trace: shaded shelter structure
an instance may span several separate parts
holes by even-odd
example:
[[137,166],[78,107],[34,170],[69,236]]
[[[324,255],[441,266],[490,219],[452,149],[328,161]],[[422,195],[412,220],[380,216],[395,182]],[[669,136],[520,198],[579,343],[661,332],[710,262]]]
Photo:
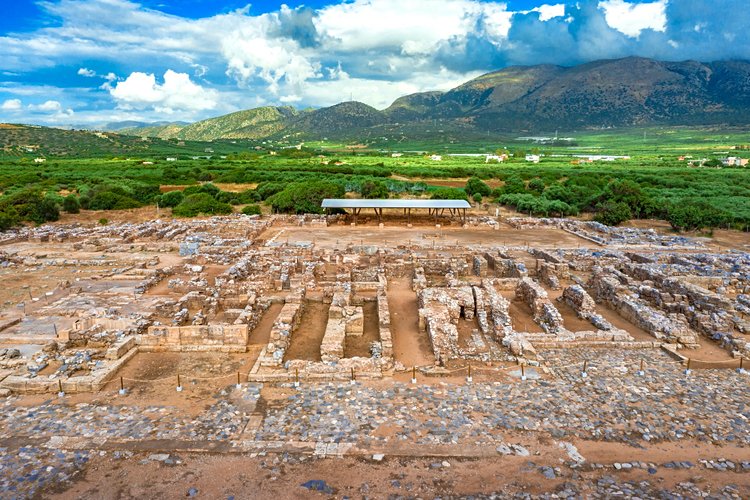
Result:
[[411,210],[428,210],[428,214],[434,216],[436,221],[439,216],[443,216],[446,210],[453,216],[461,217],[462,223],[466,223],[466,211],[471,205],[465,200],[456,199],[452,200],[420,200],[398,199],[324,199],[321,206],[329,214],[331,209],[351,209],[355,224],[356,219],[362,209],[373,209],[381,223],[384,209],[401,209],[411,224]]

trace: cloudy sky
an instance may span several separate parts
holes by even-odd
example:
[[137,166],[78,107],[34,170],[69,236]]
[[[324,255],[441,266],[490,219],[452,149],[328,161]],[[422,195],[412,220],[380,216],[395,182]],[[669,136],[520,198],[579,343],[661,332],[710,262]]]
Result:
[[750,58],[750,16],[746,0],[585,0],[542,3],[538,0],[363,0],[295,2],[196,0],[5,0],[0,21],[0,122],[52,124],[96,124],[125,120],[162,121],[191,121],[262,105],[325,106],[354,98],[381,109],[401,95],[428,90],[446,90],[480,74],[508,66],[547,63],[570,65],[598,59],[638,55],[666,60]]

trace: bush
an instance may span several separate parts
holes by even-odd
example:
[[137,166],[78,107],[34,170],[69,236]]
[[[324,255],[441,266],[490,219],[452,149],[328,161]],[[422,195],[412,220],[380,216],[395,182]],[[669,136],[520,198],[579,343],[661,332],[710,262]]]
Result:
[[369,180],[362,182],[360,193],[363,198],[370,199],[374,199],[389,198],[389,190],[387,186],[384,182],[377,180],[374,181]]
[[490,187],[478,177],[472,176],[467,182],[464,189],[466,193],[470,196],[477,194],[481,197],[490,195],[492,191]]
[[113,191],[102,191],[95,194],[88,204],[90,210],[116,210],[137,208],[141,206],[139,202],[129,197]]
[[107,225],[109,222],[107,218],[100,218],[98,221],[99,224],[102,225]]
[[633,215],[629,206],[623,202],[609,202],[598,206],[599,210],[595,217],[595,221],[611,226],[616,226],[632,218]]
[[0,212],[0,231],[5,231],[10,229],[18,224],[19,220],[18,215],[12,207]]
[[229,204],[220,202],[207,193],[197,193],[185,197],[183,201],[173,209],[173,215],[180,217],[193,217],[200,214],[209,215],[228,214],[233,212],[232,208]]
[[505,180],[505,182],[502,188],[502,194],[520,194],[526,192],[525,185],[524,181],[518,176],[514,175]]
[[468,201],[468,197],[466,191],[460,188],[440,187],[433,190],[431,194],[431,199],[440,200],[450,200],[457,199],[464,200]]
[[287,184],[279,182],[261,182],[256,188],[255,190],[259,198],[258,202],[259,201],[265,200],[274,195],[284,190]]
[[536,193],[541,194],[545,189],[545,185],[544,181],[540,178],[536,177],[536,178],[530,180],[528,185],[528,189]]
[[81,205],[79,200],[74,194],[70,194],[64,198],[63,203],[63,209],[64,211],[72,214],[76,214],[80,212]]
[[478,193],[474,193],[472,197],[474,202],[477,203],[481,203],[483,199],[482,194],[477,192]]
[[279,213],[324,213],[320,205],[323,199],[328,198],[341,198],[345,194],[343,186],[329,181],[316,181],[307,183],[294,183],[290,185],[285,189],[267,199],[274,212]]
[[246,215],[261,215],[261,210],[260,206],[256,204],[251,204],[253,205],[248,205],[243,208],[241,212]]
[[165,193],[159,197],[158,201],[159,207],[166,207],[171,208],[175,207],[181,203],[184,199],[184,195],[182,191],[176,190],[174,191],[170,191]]
[[686,199],[674,204],[669,207],[667,219],[671,226],[677,230],[692,230],[716,227],[730,219],[730,214],[722,210],[716,208],[702,200],[690,199]]
[[60,211],[58,205],[54,199],[46,197],[41,200],[41,202],[35,206],[33,212],[27,217],[32,221],[38,224],[50,221],[55,221],[59,220]]

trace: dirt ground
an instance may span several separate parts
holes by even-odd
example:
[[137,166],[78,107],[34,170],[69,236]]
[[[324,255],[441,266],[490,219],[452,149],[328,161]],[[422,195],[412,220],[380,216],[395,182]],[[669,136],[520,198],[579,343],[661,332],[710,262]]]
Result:
[[395,360],[403,363],[405,367],[414,366],[422,366],[434,364],[435,360],[427,333],[419,331],[418,320],[418,309],[416,293],[411,289],[411,278],[395,278],[390,281],[388,286],[387,295],[391,319],[391,327]]
[[498,231],[488,227],[474,228],[445,227],[439,229],[432,225],[416,225],[411,228],[397,225],[380,227],[375,223],[362,226],[332,225],[325,230],[312,232],[307,228],[286,227],[279,236],[279,228],[272,228],[261,235],[260,239],[270,240],[278,235],[277,240],[291,243],[310,242],[321,248],[339,248],[349,245],[374,245],[392,248],[404,245],[414,245],[428,248],[434,245],[458,249],[466,245],[519,246],[533,245],[539,248],[577,248],[590,243],[572,234],[556,229],[547,229],[543,231],[530,229],[526,230],[515,229],[503,223]]
[[[169,405],[196,412],[201,410],[213,400],[212,396],[228,385],[236,382],[238,372],[242,383],[246,381],[247,374],[252,367],[259,354],[259,349],[249,349],[248,353],[238,353],[234,354],[214,352],[198,353],[176,353],[172,352],[152,353],[139,353],[120,370],[117,375],[98,395],[102,397],[112,394],[120,388],[120,376],[128,393],[124,396],[117,396],[125,404],[144,406],[150,404]],[[181,392],[177,392],[177,375],[180,375]]]
[[[617,480],[632,482],[648,481],[660,488],[674,488],[681,482],[696,481],[704,488],[726,484],[728,474],[704,470],[700,471],[660,469],[654,476],[641,469],[605,472],[585,470],[578,472],[562,467],[561,477],[546,480],[538,473],[541,466],[558,467],[562,458],[558,448],[549,442],[548,451],[529,457],[407,457],[387,456],[382,462],[375,462],[368,456],[318,459],[309,457],[293,457],[175,453],[178,464],[168,465],[140,460],[148,454],[138,455],[128,460],[116,459],[109,455],[95,457],[69,489],[50,496],[62,499],[80,499],[153,498],[176,499],[194,495],[198,498],[270,498],[287,499],[320,498],[464,497],[479,493],[498,492],[502,498],[515,493],[536,494],[562,489],[567,481],[577,480],[585,497],[586,488],[592,489],[597,479],[606,474],[614,474]],[[634,449],[623,445],[598,442],[578,442],[579,450],[592,461],[610,462],[618,460],[627,461]],[[676,445],[655,447],[639,451],[639,458],[645,461],[696,460],[699,453]],[[733,474],[731,480],[741,491],[748,492],[750,477],[746,474]],[[326,492],[310,491],[301,485],[312,480],[322,480],[330,490]],[[746,449],[726,449],[726,459],[741,460]]]
[[301,319],[297,328],[292,332],[289,346],[285,354],[284,361],[296,359],[314,361],[321,361],[320,345],[324,336],[328,319],[330,305],[320,301],[306,300],[303,306]]

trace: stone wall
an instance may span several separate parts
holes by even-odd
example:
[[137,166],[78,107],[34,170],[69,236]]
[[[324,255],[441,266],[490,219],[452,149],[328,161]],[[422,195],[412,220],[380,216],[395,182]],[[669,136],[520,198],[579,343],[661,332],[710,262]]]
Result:
[[557,334],[565,332],[562,317],[557,309],[550,300],[545,290],[536,282],[532,279],[527,277],[519,280],[516,290],[516,297],[528,304],[531,309],[533,318],[548,334]]
[[246,352],[249,333],[247,325],[200,325],[196,326],[183,326],[179,327],[161,326],[149,326],[147,334],[137,336],[137,340],[141,350],[148,351],[207,351]]

